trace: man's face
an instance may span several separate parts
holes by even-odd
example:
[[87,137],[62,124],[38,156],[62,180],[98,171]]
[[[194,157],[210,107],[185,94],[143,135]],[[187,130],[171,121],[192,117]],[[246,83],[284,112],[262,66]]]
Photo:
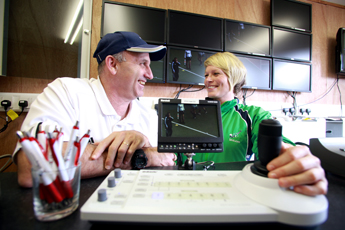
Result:
[[141,53],[129,52],[127,51],[123,53],[126,61],[116,64],[118,65],[117,70],[116,80],[118,83],[121,91],[121,95],[129,100],[133,100],[144,95],[144,86],[148,79],[152,79],[153,75],[150,66],[150,58],[148,53]]

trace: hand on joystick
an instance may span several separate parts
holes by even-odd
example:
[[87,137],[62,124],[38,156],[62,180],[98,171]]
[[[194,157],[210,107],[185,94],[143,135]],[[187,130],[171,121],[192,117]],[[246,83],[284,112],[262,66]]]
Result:
[[266,119],[261,122],[259,126],[258,141],[258,153],[259,161],[256,161],[252,167],[251,166],[251,171],[255,174],[260,176],[267,177],[268,171],[266,166],[272,159],[276,158],[279,154],[281,149],[282,137],[282,127],[279,121],[272,119]]

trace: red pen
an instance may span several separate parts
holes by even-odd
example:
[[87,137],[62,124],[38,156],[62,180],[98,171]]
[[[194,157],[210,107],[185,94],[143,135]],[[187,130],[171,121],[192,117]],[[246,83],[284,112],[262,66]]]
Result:
[[42,127],[42,124],[40,124],[39,128],[39,132],[37,134],[37,139],[40,144],[45,151],[44,150],[45,155],[44,155],[47,161],[48,161],[48,143],[47,139],[46,134]]
[[[84,135],[80,140],[80,156],[79,154],[77,161],[78,159],[78,164],[81,157],[84,152],[87,145],[90,139],[90,130],[87,130],[89,131],[85,134]],[[76,163],[75,165],[77,165]]]
[[75,142],[74,143],[74,159],[73,163],[74,161],[74,166],[77,166],[79,162],[80,150],[80,145],[81,147],[79,140],[78,142],[78,137],[77,137]]
[[80,154],[80,144],[78,136],[77,136],[73,144],[72,159],[66,162],[68,166],[69,169],[70,167],[69,174],[69,179],[72,181],[74,178],[76,168],[74,167],[78,165],[78,163],[79,163],[77,159]]
[[60,147],[58,142],[58,138],[54,138],[49,134],[48,133],[49,140],[48,138],[50,148],[52,152],[53,158],[57,166],[59,172],[59,176],[61,184],[67,197],[68,198],[72,198],[74,194],[69,181],[69,176],[66,170],[65,164],[61,153],[61,147]]
[[74,142],[77,136],[78,136],[79,130],[79,121],[76,121],[76,123],[73,127],[71,132],[70,139],[67,146],[64,157],[64,160],[67,162],[73,159],[72,154],[73,154],[73,150]]

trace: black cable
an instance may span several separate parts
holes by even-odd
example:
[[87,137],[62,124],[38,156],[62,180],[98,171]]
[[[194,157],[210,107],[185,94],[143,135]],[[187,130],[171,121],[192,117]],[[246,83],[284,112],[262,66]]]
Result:
[[297,92],[292,92],[292,94],[291,94],[288,92],[287,91],[288,95],[290,95],[293,99],[293,106],[294,110],[292,115],[294,115],[298,112],[296,111],[297,109],[297,102],[296,98]]
[[6,123],[3,127],[3,128],[0,129],[0,133],[4,132],[7,128],[8,126],[8,124],[13,120],[9,121],[8,122],[8,118],[9,118],[7,114],[7,109],[5,109],[6,119],[5,118]]
[[246,99],[247,97],[246,96],[248,89],[242,89],[243,93],[242,97],[243,99],[243,105],[246,105]]
[[243,93],[243,97],[242,95],[243,101],[243,105],[246,105],[246,99],[253,95],[255,93],[256,89],[254,89],[252,93],[248,96],[246,96],[248,89],[242,89]]
[[[205,89],[205,85],[203,88],[189,91],[187,90],[190,89],[194,86],[193,85],[189,85],[187,88],[183,89],[182,89],[176,94],[175,99],[178,99],[180,94],[180,93],[185,92],[197,92],[202,90]],[[181,89],[181,86],[180,87]]]
[[1,154],[0,159],[6,158],[8,157],[9,158],[5,164],[0,168],[0,172],[2,172],[6,170],[13,162],[12,159],[12,155],[8,154],[4,154],[6,155],[2,155]]
[[[5,111],[6,115],[6,120],[5,118],[6,123],[3,128],[0,129],[0,133],[4,132],[8,127],[8,125],[13,121],[12,118],[9,122],[8,119],[9,118],[7,114],[7,110]],[[18,115],[18,117],[22,114],[25,108],[23,107],[22,106],[22,110]]]
[[342,100],[341,95],[342,97],[341,91],[339,87],[339,77],[337,74],[337,86],[339,94],[340,104],[341,116],[341,118],[343,113],[342,110],[343,112],[342,107]]

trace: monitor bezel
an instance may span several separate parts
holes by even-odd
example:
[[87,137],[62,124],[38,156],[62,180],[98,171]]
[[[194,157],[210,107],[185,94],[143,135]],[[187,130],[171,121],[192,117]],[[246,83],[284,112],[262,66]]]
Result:
[[[271,26],[269,26],[258,24],[246,22],[235,20],[228,19],[224,19],[224,29],[223,36],[224,46],[223,50],[227,52],[237,53],[244,54],[248,54],[257,56],[261,56],[270,57],[272,53],[272,44],[271,39],[272,41],[271,30]],[[268,54],[264,54],[252,52],[247,52],[239,50],[233,49],[227,49],[227,41],[226,37],[227,31],[227,24],[228,22],[233,23],[242,23],[246,25],[253,26],[257,27],[262,28],[268,29],[269,33],[268,36],[267,40],[268,39],[269,52]]]
[[[162,144],[169,144],[182,143],[187,144],[196,143],[200,144],[201,143],[223,143],[224,140],[223,135],[223,131],[221,113],[220,102],[216,100],[212,100],[190,99],[179,99],[163,98],[158,99],[158,141],[157,146],[160,146]],[[186,104],[210,105],[215,107],[217,111],[217,120],[218,132],[218,137],[214,138],[206,137],[166,137],[162,136],[162,131],[164,127],[163,126],[161,120],[165,115],[163,112],[163,104],[181,104],[179,103]],[[174,151],[176,152],[186,152],[185,150],[181,151]]]
[[[264,60],[269,62],[269,87],[251,86],[244,85],[242,88],[245,89],[249,89],[268,90],[272,90],[272,69],[273,61],[271,57],[261,57],[250,55],[246,55],[242,54],[232,53],[237,57],[251,58],[253,59]],[[246,77],[247,80],[248,76],[248,74]],[[241,62],[243,63],[242,60]]]
[[[223,40],[224,22],[223,18],[199,14],[188,12],[174,10],[168,9],[167,12],[167,45],[177,46],[190,48],[197,49],[202,49],[216,51],[223,51],[224,42]],[[206,19],[208,18],[214,20],[219,20],[220,24],[219,36],[220,42],[220,47],[214,48],[216,47],[206,46],[200,46],[196,44],[188,44],[176,43],[172,41],[171,41],[170,37],[171,29],[170,22],[171,24],[171,13],[174,13],[183,15],[187,15],[197,17],[201,17]],[[204,31],[207,31],[206,27]],[[211,35],[214,36],[214,34]]]
[[[164,12],[164,31],[162,31],[164,39],[163,40],[163,41],[143,39],[148,43],[163,45],[166,44],[167,38],[167,10],[159,8],[150,7],[139,5],[124,3],[120,2],[116,2],[107,0],[103,0],[102,7],[101,23],[100,34],[100,38],[101,38],[105,35],[103,29],[104,31],[104,18],[105,4],[109,4],[116,5],[131,7],[139,9],[142,9],[156,11]],[[135,31],[132,32],[135,32],[140,35],[140,34]]]
[[336,36],[336,40],[337,44],[336,47],[335,66],[335,70],[336,74],[343,75],[345,75],[345,34],[345,28],[342,27],[338,29]]
[[[312,60],[312,34],[298,31],[289,30],[282,28],[276,27],[272,27],[272,42],[271,53],[273,58],[277,58],[282,59],[294,61],[311,62]],[[283,56],[279,56],[274,53],[275,51],[275,43],[274,41],[275,31],[279,30],[277,31],[283,31],[287,33],[296,34],[305,36],[309,37],[309,59],[303,59],[291,57]]]
[[[283,28],[290,29],[297,31],[307,32],[311,33],[312,31],[312,4],[307,3],[294,0],[271,0],[271,25],[274,26]],[[290,2],[294,4],[305,5],[309,7],[309,17],[308,15],[309,23],[309,28],[301,28],[295,27],[285,24],[279,24],[275,22],[275,14],[276,16],[275,7],[275,3],[276,5],[278,1],[283,2]],[[293,17],[293,15],[295,14],[291,13],[291,17]]]
[[[302,62],[293,61],[281,59],[273,59],[272,72],[272,90],[277,91],[283,91],[294,92],[298,92],[311,93],[312,91],[312,63]],[[275,64],[276,62],[280,62],[296,64],[304,65],[309,66],[310,70],[309,75],[309,90],[298,90],[295,88],[283,88],[285,87],[279,88],[275,88],[274,83],[274,79],[276,78],[275,73]]]

